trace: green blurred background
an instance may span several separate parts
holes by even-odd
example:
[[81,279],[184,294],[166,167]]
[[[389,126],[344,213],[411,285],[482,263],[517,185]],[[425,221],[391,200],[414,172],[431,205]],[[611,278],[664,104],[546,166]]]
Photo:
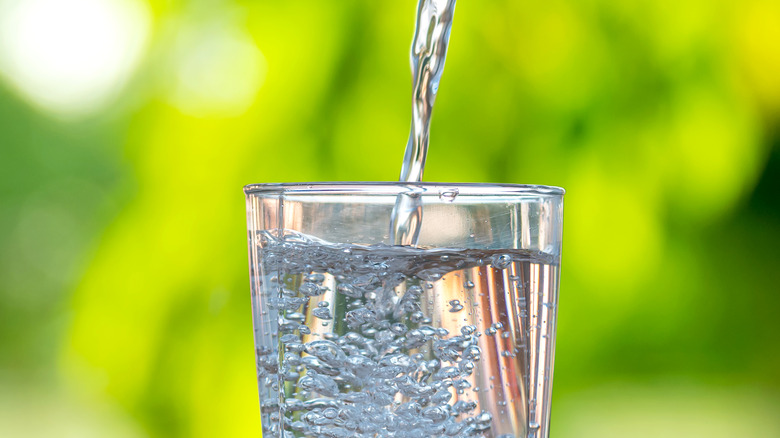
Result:
[[[320,0],[0,0],[0,437],[256,437],[260,435],[245,242],[244,183],[329,180],[392,180],[397,177],[410,123],[410,77],[408,58],[416,1]],[[552,432],[554,438],[625,437],[780,437],[780,23],[780,2],[774,1],[461,0],[458,5],[447,64],[434,117],[426,180],[551,184],[567,188],[563,271]]]

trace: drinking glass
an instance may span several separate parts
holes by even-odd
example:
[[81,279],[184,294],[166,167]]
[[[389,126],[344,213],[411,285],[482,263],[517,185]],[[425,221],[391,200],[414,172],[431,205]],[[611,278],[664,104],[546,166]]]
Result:
[[[249,257],[254,331],[263,433],[265,437],[548,437],[561,250],[563,189],[548,186],[385,182],[381,183],[316,183],[260,184],[246,186]],[[412,205],[420,232],[414,245],[394,245],[391,218],[397,205]]]

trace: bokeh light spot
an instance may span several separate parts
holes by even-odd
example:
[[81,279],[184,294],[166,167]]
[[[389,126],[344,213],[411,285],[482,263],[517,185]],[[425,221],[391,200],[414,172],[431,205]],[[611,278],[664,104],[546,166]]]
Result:
[[210,29],[199,24],[190,31],[186,30],[177,39],[173,58],[174,62],[170,101],[183,113],[197,117],[235,117],[244,113],[253,105],[257,93],[265,79],[266,69],[265,58],[248,33],[234,27],[214,26]]
[[148,5],[136,0],[8,0],[0,3],[0,74],[25,98],[37,107],[60,116],[77,117],[92,113],[104,107],[116,96],[139,61],[148,37],[151,21]]
[[737,38],[739,51],[752,87],[756,90],[756,95],[763,103],[776,112],[780,112],[780,56],[780,47],[778,43],[780,39],[780,3],[772,0],[755,0],[740,6],[737,16]]

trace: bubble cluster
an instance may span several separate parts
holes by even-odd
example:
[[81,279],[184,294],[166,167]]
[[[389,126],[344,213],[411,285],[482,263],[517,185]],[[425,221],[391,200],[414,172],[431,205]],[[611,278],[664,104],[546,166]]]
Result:
[[[505,269],[526,254],[482,251],[478,254],[448,250],[420,250],[383,246],[366,247],[328,244],[290,233],[279,239],[269,232],[263,239],[263,262],[266,270],[264,283],[276,293],[268,303],[278,314],[278,354],[270,348],[257,349],[258,377],[262,386],[280,395],[262,400],[264,437],[397,437],[401,438],[458,437],[464,438],[493,436],[494,414],[480,409],[473,383],[484,355],[479,341],[483,335],[493,336],[505,327],[498,321],[485,329],[468,323],[454,326],[452,332],[436,323],[446,316],[432,314],[426,303],[431,287],[449,273],[475,266]],[[441,312],[453,321],[468,312],[460,299],[450,299]],[[464,291],[474,287],[473,281],[461,282]]]

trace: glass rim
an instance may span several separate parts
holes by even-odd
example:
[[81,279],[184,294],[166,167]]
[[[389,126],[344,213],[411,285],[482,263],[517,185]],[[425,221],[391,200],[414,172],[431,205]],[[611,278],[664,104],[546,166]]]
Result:
[[316,182],[248,184],[243,188],[245,195],[256,194],[286,194],[309,195],[348,195],[352,194],[369,195],[395,195],[412,192],[418,192],[422,195],[429,194],[439,195],[442,191],[455,190],[459,195],[484,196],[506,195],[523,196],[538,196],[561,197],[566,193],[562,187],[543,185],[488,183],[454,183],[420,182],[413,183],[397,181],[379,182]]

